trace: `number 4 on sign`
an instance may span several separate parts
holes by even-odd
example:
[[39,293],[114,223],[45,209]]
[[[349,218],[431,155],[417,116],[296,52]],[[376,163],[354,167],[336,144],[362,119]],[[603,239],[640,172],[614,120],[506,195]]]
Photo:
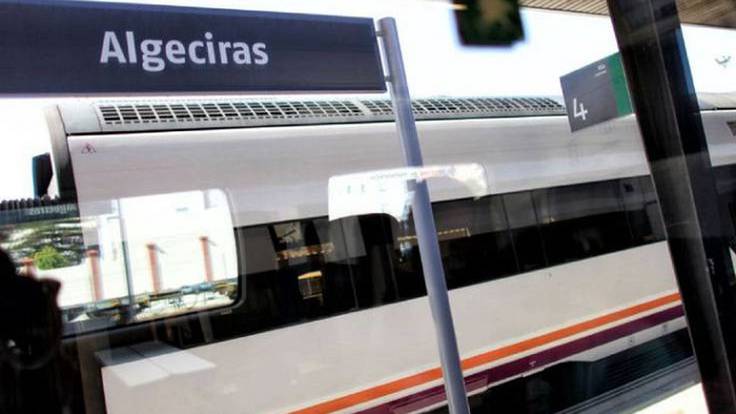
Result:
[[575,118],[581,117],[584,122],[586,120],[586,116],[588,112],[584,107],[582,101],[580,104],[578,109],[578,105],[577,98],[573,98],[573,114]]

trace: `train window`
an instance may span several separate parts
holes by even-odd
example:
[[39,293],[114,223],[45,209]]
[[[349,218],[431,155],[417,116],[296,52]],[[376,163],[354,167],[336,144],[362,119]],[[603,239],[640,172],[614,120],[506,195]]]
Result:
[[535,206],[541,224],[543,237],[550,265],[563,263],[623,249],[630,245],[630,237],[628,225],[622,204],[620,203],[618,190],[614,181],[591,183],[556,188],[535,190],[533,193]]
[[658,204],[658,199],[651,176],[645,176],[639,178],[644,200],[644,207],[649,224],[651,227],[651,236],[648,238],[652,241],[666,240],[666,236],[660,210]]
[[345,238],[341,224],[329,223],[326,218],[320,218],[239,229],[240,251],[245,268],[246,292],[244,306],[257,320],[256,324],[266,327],[339,313],[357,306],[354,280],[355,267],[354,258],[361,255]]
[[434,207],[434,212],[446,276],[449,288],[461,287],[515,273],[517,268],[503,205],[499,197],[487,197],[477,200],[468,200],[440,203]]
[[413,223],[413,217],[410,213],[407,220],[399,222],[395,220],[392,224],[392,232],[394,235],[394,255],[393,266],[396,274],[397,288],[397,293],[401,299],[407,299],[414,298],[426,295],[426,289],[424,281],[420,255],[416,240],[416,235]]
[[632,178],[630,179],[623,179],[619,180],[619,189],[626,213],[628,224],[629,232],[634,245],[645,243],[648,235],[651,235],[651,227],[645,209],[644,196],[639,178]]
[[[342,255],[354,265],[348,267],[353,269],[356,287],[358,305],[361,309],[396,301],[398,297],[398,286],[401,276],[397,270],[393,259],[394,255],[393,249],[394,241],[392,225],[395,221],[390,216],[381,214],[373,214],[355,218],[338,220],[333,227],[339,230],[340,234],[345,240],[346,254]],[[337,256],[333,266],[348,266],[342,263],[347,260]]]
[[547,265],[546,253],[542,241],[532,198],[530,192],[520,192],[504,195],[502,200],[508,219],[511,237],[519,269],[519,271],[523,272],[541,268]]
[[734,236],[736,233],[736,168],[729,166],[721,166],[714,169],[716,180],[716,185],[719,201],[722,225],[724,229],[725,234],[730,240],[734,240]]
[[[625,208],[633,245],[639,245],[660,240],[660,236],[656,232],[656,227],[660,226],[661,221],[659,218],[658,208],[648,208],[648,203],[645,197],[644,178],[621,179],[619,189],[621,193]],[[650,212],[653,212],[657,217],[649,217]],[[656,201],[648,201],[653,204],[656,207]]]
[[718,194],[722,197],[733,197],[736,192],[736,167],[730,166],[722,166],[714,168],[714,169]]
[[9,252],[21,272],[39,278],[53,278],[63,282],[59,300],[67,333],[81,332],[148,320],[232,304],[238,294],[237,265],[230,213],[224,193],[216,189],[126,198],[77,204],[48,199],[29,200],[17,203],[13,209],[8,202],[0,215],[0,247]]

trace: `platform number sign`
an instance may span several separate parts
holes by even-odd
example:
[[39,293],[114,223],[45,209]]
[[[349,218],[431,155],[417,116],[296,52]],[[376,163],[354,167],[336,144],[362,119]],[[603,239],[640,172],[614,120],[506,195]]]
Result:
[[614,54],[563,76],[560,79],[571,131],[575,131],[633,113],[620,55]]
[[588,112],[584,107],[583,103],[582,102],[578,103],[576,96],[574,99],[573,97],[573,117],[576,118],[580,118],[584,121],[587,119],[586,116]]

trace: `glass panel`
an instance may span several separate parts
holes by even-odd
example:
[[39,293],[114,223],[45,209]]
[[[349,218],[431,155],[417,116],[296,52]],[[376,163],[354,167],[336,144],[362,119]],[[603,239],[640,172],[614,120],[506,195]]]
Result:
[[[465,47],[453,17],[469,8],[468,2],[375,0],[370,2],[295,1],[180,2],[182,6],[213,7],[222,15],[236,14],[226,8],[376,18],[393,15],[397,20],[425,168],[405,168],[388,94],[241,95],[60,97],[0,99],[0,247],[14,262],[0,274],[0,390],[0,412],[86,413],[321,412],[448,412],[411,203],[412,179],[428,181],[437,234],[472,412],[630,412],[699,381],[662,217],[637,119],[629,114],[571,133],[559,77],[618,51],[605,2],[521,1],[525,39],[508,48]],[[720,220],[736,263],[736,110],[733,42],[736,30],[689,25],[682,27],[716,178]],[[722,22],[736,11],[732,5],[707,6],[683,0],[679,12],[703,23]],[[224,36],[232,28],[176,28],[202,41],[202,54],[211,46],[234,49],[241,40]],[[162,52],[179,49],[167,27],[155,27],[133,40],[162,41]],[[271,38],[242,40],[268,43],[272,64],[281,57]],[[181,65],[171,64],[151,75],[163,80]],[[309,44],[303,50],[305,63],[320,46]],[[247,67],[247,71],[270,71],[275,64]],[[140,70],[141,59],[117,66]],[[572,7],[577,14],[544,9]],[[329,75],[331,61],[317,60]],[[127,43],[120,45],[122,55],[132,52]],[[13,60],[0,62],[4,74]]]

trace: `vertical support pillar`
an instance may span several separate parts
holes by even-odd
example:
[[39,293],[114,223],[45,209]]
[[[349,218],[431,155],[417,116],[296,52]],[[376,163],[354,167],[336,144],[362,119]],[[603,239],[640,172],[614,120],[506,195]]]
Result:
[[214,279],[212,267],[209,238],[206,236],[199,237],[203,258],[205,277],[206,282],[211,283]]
[[727,237],[721,224],[714,176],[680,24],[675,0],[607,0],[622,57],[646,153],[660,204],[673,265],[681,295],[709,409],[713,413],[736,413],[736,391],[733,384],[736,373],[736,281],[727,245]]
[[137,311],[137,304],[135,298],[135,293],[133,280],[132,269],[130,262],[130,257],[127,232],[127,228],[125,222],[125,215],[122,210],[122,204],[119,199],[114,201],[118,216],[118,220],[120,235],[120,244],[123,261],[123,269],[126,281],[127,299],[128,302],[125,315],[126,321],[131,321],[135,320]]
[[[426,181],[411,183],[409,189],[413,190],[412,211],[418,242],[426,288],[437,339],[448,404],[452,414],[462,414],[469,413],[469,409],[447,289],[428,189]],[[422,167],[423,161],[411,103],[395,21],[392,17],[379,19],[379,24],[386,62],[389,73],[389,85],[398,132],[405,163],[409,167]]]
[[91,290],[92,290],[92,296],[95,302],[103,299],[104,297],[99,258],[99,251],[95,249],[88,249],[86,252],[89,266]]
[[146,245],[149,264],[149,269],[151,278],[152,288],[154,293],[159,293],[162,289],[162,282],[160,272],[160,268],[158,258],[158,249],[155,243],[147,243]]

